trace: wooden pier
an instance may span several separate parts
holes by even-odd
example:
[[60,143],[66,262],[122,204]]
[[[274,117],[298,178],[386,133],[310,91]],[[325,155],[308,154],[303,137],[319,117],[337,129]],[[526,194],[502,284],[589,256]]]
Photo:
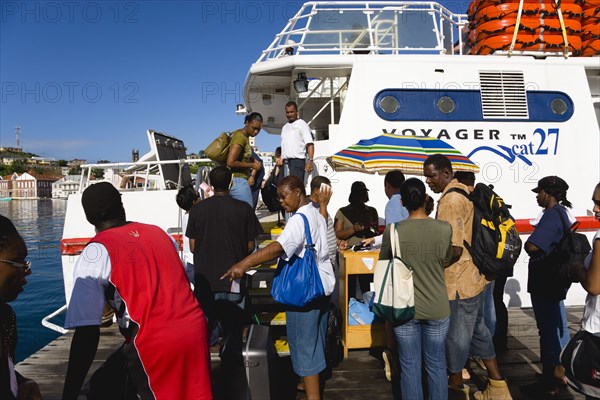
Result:
[[[333,400],[372,399],[384,400],[389,399],[399,399],[397,384],[393,385],[385,379],[382,368],[381,349],[351,350],[348,357],[326,377],[324,398]],[[539,341],[532,309],[510,309],[509,314],[509,351],[497,357],[502,372],[508,379],[513,399],[527,399],[519,390],[520,385],[534,382],[541,369],[539,354]],[[45,400],[56,400],[61,398],[72,335],[68,334],[59,338],[17,365],[17,370],[22,374],[37,381]],[[108,328],[102,328],[99,348],[94,362],[90,371],[94,371],[110,353],[121,344],[122,338],[115,326]],[[288,379],[279,379],[281,393],[278,399],[294,399],[303,395],[296,392],[289,357],[282,357],[280,361]],[[567,307],[568,320],[571,335],[578,331],[582,314],[582,307]],[[485,386],[481,378],[486,375],[475,363],[471,363],[471,373],[472,379],[468,381],[473,394],[479,386]],[[558,399],[584,399],[584,397],[565,387],[559,394]],[[217,355],[213,355],[213,370],[215,378],[219,376],[219,361]],[[85,385],[80,398],[85,399]],[[218,399],[218,388],[214,393]]]

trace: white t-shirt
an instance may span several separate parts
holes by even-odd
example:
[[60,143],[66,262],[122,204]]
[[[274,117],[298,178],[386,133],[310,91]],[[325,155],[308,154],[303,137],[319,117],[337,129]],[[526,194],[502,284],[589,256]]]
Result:
[[[582,329],[595,335],[600,337],[600,295],[594,296],[587,294],[586,301],[582,323]],[[589,269],[593,251],[586,257],[585,264],[586,269]],[[592,242],[592,249],[596,240],[600,240],[600,230],[598,230]]]
[[183,260],[184,264],[193,264],[194,263],[192,250],[191,252],[190,248],[189,239],[185,234],[187,228],[189,217],[189,212],[183,212],[182,215],[181,225],[183,233]]
[[287,123],[282,127],[281,137],[282,159],[297,158],[302,159],[306,159],[306,145],[313,142],[313,136],[307,123],[303,119],[298,119],[292,123]]
[[101,243],[91,243],[86,246],[77,260],[74,267],[73,276],[74,287],[70,302],[67,310],[64,327],[70,329],[82,326],[87,326],[100,325],[102,317],[105,301],[105,290],[108,286],[111,272],[111,264],[107,249]]
[[[316,250],[318,267],[325,295],[330,295],[334,289],[335,281],[335,277],[329,255],[329,250],[327,240],[327,223],[316,207],[311,203],[299,208],[297,212],[305,215],[308,221],[310,229],[310,233]],[[304,247],[306,240],[304,225],[304,219],[300,216],[292,216],[288,220],[284,229],[277,239],[284,251],[286,260],[295,254],[299,257],[303,256],[305,249]]]

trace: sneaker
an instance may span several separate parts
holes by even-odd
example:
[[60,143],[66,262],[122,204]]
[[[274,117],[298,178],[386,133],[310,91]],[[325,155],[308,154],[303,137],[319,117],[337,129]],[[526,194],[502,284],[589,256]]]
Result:
[[488,379],[488,385],[484,391],[479,391],[474,393],[474,398],[477,400],[513,400],[508,387],[506,380],[498,380]]
[[558,395],[559,389],[556,385],[542,381],[539,381],[534,383],[520,386],[520,391],[529,397],[533,399],[549,399],[554,398]]
[[468,386],[463,384],[463,385],[462,389],[454,386],[448,385],[448,400],[469,400],[469,388]]
[[384,362],[384,372],[387,380],[391,382],[392,378],[392,372],[393,354],[390,348],[385,348],[382,353],[382,357]]

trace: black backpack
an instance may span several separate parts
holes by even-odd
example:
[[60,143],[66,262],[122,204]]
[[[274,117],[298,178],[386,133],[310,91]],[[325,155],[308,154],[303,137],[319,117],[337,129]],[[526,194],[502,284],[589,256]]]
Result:
[[510,214],[509,210],[511,206],[506,204],[503,199],[492,190],[494,186],[478,183],[470,194],[459,188],[452,188],[447,192],[457,192],[468,198],[474,205],[473,227],[471,244],[464,242],[465,247],[469,252],[475,265],[478,267],[479,271],[489,279],[495,279],[498,275],[507,276],[513,276],[513,268],[520,254],[522,247],[522,242],[517,231],[514,219]]
[[600,337],[581,329],[575,336],[574,336],[562,351],[560,356],[560,360],[565,369],[565,376],[570,386],[577,391],[593,398],[600,398]]
[[278,198],[277,191],[277,184],[280,178],[280,176],[275,175],[275,166],[273,169],[263,188],[261,190],[261,194],[262,200],[265,205],[270,212],[275,212],[281,210],[281,206]]
[[550,252],[546,257],[554,267],[554,270],[547,270],[548,273],[555,276],[565,287],[569,287],[574,280],[569,271],[569,266],[573,263],[582,263],[587,255],[591,251],[591,247],[586,236],[580,233],[575,233],[579,226],[579,222],[576,222],[571,225],[565,219],[565,213],[559,212],[560,217],[563,225],[564,232],[563,236],[559,242]]

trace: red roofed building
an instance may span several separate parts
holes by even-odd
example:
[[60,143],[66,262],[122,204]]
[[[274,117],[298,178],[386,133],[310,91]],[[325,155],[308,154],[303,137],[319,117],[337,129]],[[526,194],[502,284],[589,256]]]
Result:
[[20,175],[15,179],[13,178],[12,198],[17,199],[52,198],[52,183],[60,179],[61,178],[50,175],[40,174],[33,171],[29,171]]
[[14,179],[19,175],[15,174],[11,174],[13,175],[0,176],[0,198],[12,198],[13,179]]

